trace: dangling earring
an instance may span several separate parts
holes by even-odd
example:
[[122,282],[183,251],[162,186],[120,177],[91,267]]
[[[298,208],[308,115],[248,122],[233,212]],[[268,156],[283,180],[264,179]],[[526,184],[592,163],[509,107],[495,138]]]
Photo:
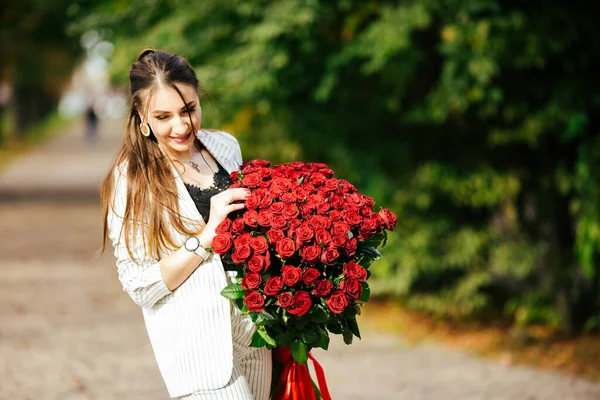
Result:
[[141,132],[145,137],[149,137],[150,133],[151,133],[149,125],[146,123],[140,123],[140,128]]

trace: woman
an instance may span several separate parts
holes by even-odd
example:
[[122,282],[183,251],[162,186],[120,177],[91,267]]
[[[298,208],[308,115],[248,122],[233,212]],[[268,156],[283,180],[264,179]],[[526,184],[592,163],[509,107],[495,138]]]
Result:
[[247,315],[242,315],[220,292],[236,274],[210,249],[217,225],[232,211],[241,209],[248,194],[245,189],[227,189],[230,183],[229,174],[241,166],[242,158],[239,145],[233,136],[220,131],[198,131],[201,121],[201,109],[198,94],[199,84],[193,69],[182,57],[162,51],[148,50],[142,52],[130,70],[131,107],[123,141],[117,157],[102,186],[102,201],[105,220],[103,250],[110,239],[115,250],[119,278],[125,290],[142,309],[145,322],[158,365],[171,398],[194,399],[268,399],[271,378],[271,358],[269,350],[249,347],[255,326]]

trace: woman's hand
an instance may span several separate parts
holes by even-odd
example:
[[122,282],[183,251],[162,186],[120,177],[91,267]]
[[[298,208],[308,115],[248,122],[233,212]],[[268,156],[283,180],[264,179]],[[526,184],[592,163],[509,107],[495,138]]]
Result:
[[[212,197],[210,201],[210,214],[206,226],[199,236],[200,242],[203,247],[211,247],[216,228],[231,212],[245,208],[245,201],[251,192],[247,189],[243,188],[235,188],[233,189],[228,189]],[[243,201],[240,203],[235,203],[239,201]]]

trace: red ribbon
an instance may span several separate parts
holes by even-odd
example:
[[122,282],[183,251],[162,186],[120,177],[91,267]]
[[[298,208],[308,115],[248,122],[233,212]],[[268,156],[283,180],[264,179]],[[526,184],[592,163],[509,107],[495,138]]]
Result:
[[[273,350],[273,355],[276,362],[283,365],[283,369],[278,379],[275,389],[274,400],[316,400],[316,396],[310,376],[307,364],[299,364],[292,356],[289,348],[282,348],[278,347]],[[309,358],[313,361],[321,396],[323,400],[331,400],[326,382],[323,368],[322,368],[309,351]]]

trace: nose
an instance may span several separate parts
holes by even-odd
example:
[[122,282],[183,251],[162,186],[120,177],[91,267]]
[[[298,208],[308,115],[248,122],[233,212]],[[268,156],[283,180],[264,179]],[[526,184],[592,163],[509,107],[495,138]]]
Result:
[[173,133],[177,134],[178,135],[182,135],[186,133],[189,129],[189,121],[187,116],[185,117],[178,116],[172,119],[172,127]]

